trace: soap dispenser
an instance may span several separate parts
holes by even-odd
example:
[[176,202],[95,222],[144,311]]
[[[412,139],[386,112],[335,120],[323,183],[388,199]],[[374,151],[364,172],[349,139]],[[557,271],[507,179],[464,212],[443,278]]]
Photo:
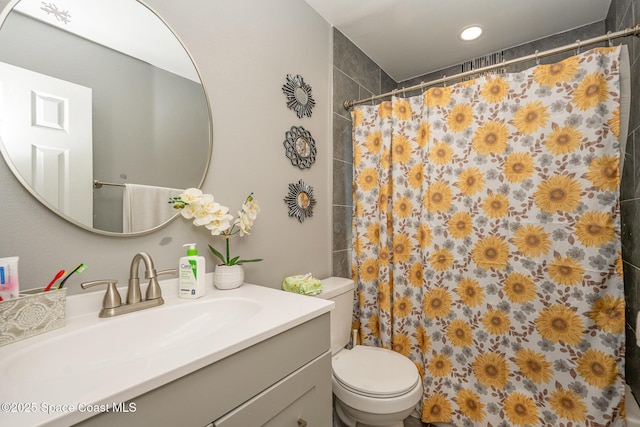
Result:
[[205,295],[205,260],[203,256],[198,256],[198,252],[195,243],[184,244],[183,247],[188,247],[186,256],[180,258],[179,263],[179,296],[182,298],[199,298]]

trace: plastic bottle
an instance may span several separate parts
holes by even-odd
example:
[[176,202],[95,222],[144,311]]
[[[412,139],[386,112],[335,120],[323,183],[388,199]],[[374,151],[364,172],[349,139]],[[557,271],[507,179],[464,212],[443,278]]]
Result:
[[179,296],[182,298],[199,298],[205,295],[206,290],[205,287],[205,260],[203,256],[198,256],[198,252],[195,243],[183,244],[183,247],[189,247],[186,256],[180,258],[179,263]]

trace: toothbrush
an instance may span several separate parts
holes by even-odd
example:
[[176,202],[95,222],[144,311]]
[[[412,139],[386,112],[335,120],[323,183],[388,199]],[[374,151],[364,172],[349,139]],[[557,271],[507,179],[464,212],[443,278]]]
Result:
[[67,272],[64,270],[60,270],[51,281],[44,290],[44,292],[48,292],[56,281],[61,277]]
[[61,282],[57,289],[61,289],[69,278],[71,276],[75,273],[80,273],[86,269],[87,267],[86,265],[81,263],[80,265],[79,265],[66,276],[65,277]]

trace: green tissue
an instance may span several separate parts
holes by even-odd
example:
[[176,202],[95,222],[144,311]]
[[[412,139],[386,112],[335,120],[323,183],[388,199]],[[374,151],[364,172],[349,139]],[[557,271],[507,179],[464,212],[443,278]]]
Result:
[[319,295],[322,291],[322,282],[311,275],[311,273],[304,275],[296,275],[285,278],[282,284],[282,289],[286,291],[306,295]]

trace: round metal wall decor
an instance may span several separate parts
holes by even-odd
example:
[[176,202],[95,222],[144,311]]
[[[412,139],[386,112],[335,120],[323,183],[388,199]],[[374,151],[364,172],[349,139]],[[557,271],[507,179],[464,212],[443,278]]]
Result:
[[292,126],[290,130],[286,132],[284,144],[286,151],[286,155],[290,160],[293,165],[298,167],[301,169],[310,168],[316,159],[316,149],[315,142],[309,132],[302,127]]
[[307,217],[313,217],[313,208],[316,204],[316,200],[313,195],[313,188],[307,185],[300,179],[297,184],[289,184],[289,194],[284,199],[289,208],[289,217],[296,217],[301,224]]
[[298,117],[301,118],[304,116],[311,117],[312,109],[315,105],[315,102],[312,96],[311,87],[305,83],[303,78],[299,75],[294,76],[290,75],[287,75],[287,81],[282,87],[282,89],[287,98],[287,107],[295,111]]

